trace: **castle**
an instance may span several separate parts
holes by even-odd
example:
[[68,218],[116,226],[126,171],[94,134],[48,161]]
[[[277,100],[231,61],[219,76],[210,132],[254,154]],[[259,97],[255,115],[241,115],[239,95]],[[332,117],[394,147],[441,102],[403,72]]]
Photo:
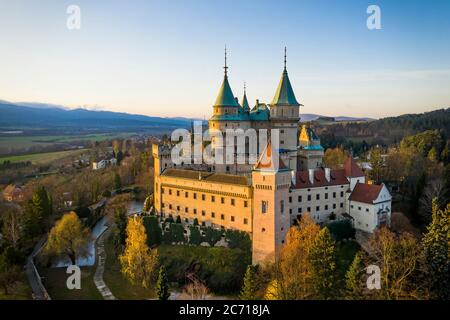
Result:
[[[208,122],[208,128],[223,131],[230,129],[279,129],[279,143],[276,148],[270,141],[262,148],[256,163],[238,164],[234,161],[210,165],[192,165],[194,161],[177,166],[171,159],[171,146],[153,144],[154,170],[154,204],[156,212],[163,216],[180,216],[184,222],[192,223],[196,218],[202,225],[248,232],[252,239],[252,259],[254,264],[275,259],[283,244],[289,228],[307,211],[320,225],[336,219],[349,219],[355,228],[367,232],[372,232],[381,225],[390,224],[391,208],[391,195],[384,185],[367,184],[365,175],[351,156],[342,169],[323,168],[324,151],[319,139],[312,129],[305,126],[299,127],[299,109],[302,105],[297,100],[288,76],[285,53],[283,72],[272,102],[268,105],[257,101],[255,106],[250,109],[245,90],[241,104],[234,96],[229,83],[225,54],[225,70],[224,79],[213,107],[213,115]],[[235,159],[238,155],[236,150],[223,154],[226,159]],[[213,137],[211,141],[212,150],[217,147]]]

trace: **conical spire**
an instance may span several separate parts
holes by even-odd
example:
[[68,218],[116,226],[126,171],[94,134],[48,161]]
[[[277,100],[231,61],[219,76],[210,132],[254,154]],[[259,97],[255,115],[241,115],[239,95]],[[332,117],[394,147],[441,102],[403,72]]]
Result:
[[284,170],[288,169],[280,157],[277,151],[272,148],[270,140],[266,146],[266,147],[255,165],[253,170],[266,171],[270,171],[275,172]]
[[287,71],[286,64],[286,48],[285,46],[284,64],[284,68],[281,79],[280,81],[274,97],[270,105],[288,105],[297,106],[301,105],[297,101],[290,82]]
[[239,105],[236,101],[228,81],[228,76],[227,55],[226,46],[225,49],[225,54],[224,75],[224,79],[220,88],[219,91],[218,95],[214,104],[214,106],[223,107],[239,107]]
[[241,105],[242,105],[243,110],[246,112],[250,111],[250,109],[246,94],[246,85],[244,82],[244,93]]

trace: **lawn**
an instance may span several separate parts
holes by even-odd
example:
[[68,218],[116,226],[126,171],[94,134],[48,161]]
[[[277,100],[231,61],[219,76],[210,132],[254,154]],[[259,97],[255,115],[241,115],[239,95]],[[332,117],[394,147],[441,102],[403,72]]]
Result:
[[5,148],[13,147],[15,149],[25,149],[30,147],[39,145],[44,146],[61,143],[68,143],[76,141],[98,141],[100,142],[106,140],[120,138],[126,138],[136,133],[134,132],[118,132],[114,133],[105,133],[73,135],[31,135],[9,136],[0,136],[0,149]]
[[32,299],[32,294],[31,289],[26,278],[25,274],[23,274],[22,278],[20,281],[16,282],[14,286],[13,287],[9,289],[9,294],[6,296],[3,289],[0,290],[0,300],[27,300]]
[[40,268],[39,270],[40,276],[44,278],[43,283],[47,290],[52,300],[102,300],[102,297],[95,285],[93,280],[93,276],[95,272],[95,266],[91,267],[81,267],[81,289],[69,290],[66,285],[67,278],[71,275],[66,273],[66,268]]
[[104,281],[116,298],[122,300],[136,300],[153,299],[157,296],[152,288],[146,289],[141,286],[132,284],[124,277],[120,271],[120,264],[115,254],[113,239],[111,235],[105,241],[106,260],[104,273],[103,277]]
[[81,154],[87,151],[89,149],[78,149],[76,150],[61,151],[55,152],[44,153],[26,154],[28,155],[10,156],[0,157],[0,163],[3,163],[5,161],[9,161],[13,163],[16,162],[23,162],[30,161],[34,164],[40,165],[44,164],[67,157],[72,156],[76,156]]

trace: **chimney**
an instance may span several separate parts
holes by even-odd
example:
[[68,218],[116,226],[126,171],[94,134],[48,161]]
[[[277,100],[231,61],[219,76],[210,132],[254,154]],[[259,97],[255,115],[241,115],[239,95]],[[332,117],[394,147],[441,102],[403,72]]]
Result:
[[314,184],[314,171],[316,170],[312,169],[307,170],[309,171],[309,180],[311,184]]
[[259,99],[256,99],[256,106],[259,106]]
[[235,97],[235,101],[239,104],[238,99],[238,97]]
[[324,169],[325,173],[325,177],[328,182],[330,182],[331,178],[331,170],[330,168],[326,168]]
[[291,177],[292,183],[295,187],[296,183],[296,171],[292,170],[291,173]]

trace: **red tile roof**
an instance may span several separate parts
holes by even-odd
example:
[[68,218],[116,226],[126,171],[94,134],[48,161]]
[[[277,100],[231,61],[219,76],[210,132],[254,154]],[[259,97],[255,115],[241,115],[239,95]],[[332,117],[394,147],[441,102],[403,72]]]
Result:
[[345,172],[347,177],[361,177],[365,176],[363,172],[351,156],[349,157],[348,157],[344,165]]
[[383,187],[383,185],[372,185],[360,183],[357,183],[353,191],[350,196],[349,200],[354,201],[371,204],[377,199]]
[[314,172],[314,182],[315,183],[311,184],[309,178],[309,171],[298,171],[296,174],[296,182],[295,189],[304,188],[309,188],[339,185],[350,184],[346,177],[344,169],[331,170],[330,177],[330,181],[327,181],[325,174],[325,169],[316,169]]

